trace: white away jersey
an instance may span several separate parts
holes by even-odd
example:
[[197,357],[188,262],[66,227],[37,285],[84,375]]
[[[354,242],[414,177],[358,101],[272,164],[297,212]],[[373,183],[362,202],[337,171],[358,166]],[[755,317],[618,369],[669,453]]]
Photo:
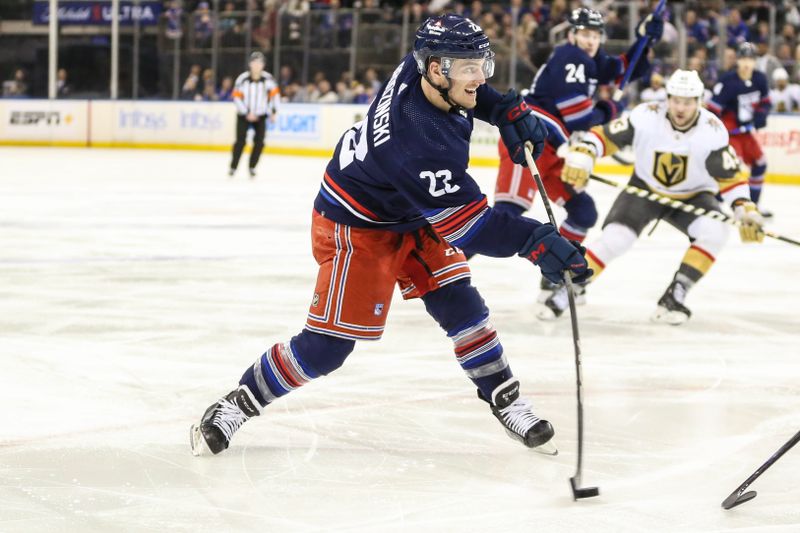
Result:
[[634,172],[636,176],[645,181],[651,190],[676,198],[687,198],[704,191],[724,194],[735,189],[734,196],[749,197],[740,172],[740,163],[734,151],[728,144],[728,132],[720,119],[711,112],[701,108],[694,126],[684,132],[674,129],[666,115],[667,103],[639,104],[628,116],[612,121],[600,129],[595,127],[585,140],[594,144],[599,155],[613,153],[617,149],[630,144],[635,154]]

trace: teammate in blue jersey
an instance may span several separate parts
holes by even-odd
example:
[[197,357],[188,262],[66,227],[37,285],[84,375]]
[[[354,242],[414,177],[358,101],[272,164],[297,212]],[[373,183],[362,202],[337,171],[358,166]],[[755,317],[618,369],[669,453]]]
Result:
[[[759,143],[753,132],[766,126],[768,116],[771,106],[768,81],[765,74],[755,69],[757,53],[753,44],[746,42],[738,46],[736,69],[722,75],[713,89],[712,99],[707,103],[707,108],[719,116],[729,131],[730,143],[740,158],[750,169],[749,187],[752,201],[758,205],[767,167],[767,160]],[[771,214],[761,210],[763,217]]]
[[[550,198],[566,208],[568,216],[561,228],[562,234],[573,240],[582,241],[590,227],[596,223],[597,215],[592,198],[582,191],[576,191],[560,180],[563,160],[556,155],[557,148],[567,140],[572,132],[587,131],[593,126],[606,123],[615,117],[618,111],[617,104],[610,100],[593,101],[597,86],[620,83],[634,51],[635,43],[626,53],[619,56],[611,56],[601,48],[605,25],[602,14],[594,9],[578,8],[570,13],[569,21],[571,25],[567,43],[556,47],[546,63],[537,72],[526,100],[533,107],[534,113],[547,125],[549,133],[543,156],[537,164]],[[499,147],[501,159],[495,195],[495,207],[521,214],[531,207],[536,188],[530,172],[514,165],[501,143]],[[639,24],[639,33],[650,42],[658,42],[663,31],[663,19],[649,17]],[[631,80],[638,79],[650,69],[646,49],[632,72]]]
[[[611,100],[593,100],[598,86],[620,83],[634,53],[636,43],[624,54],[612,57],[601,47],[605,25],[602,14],[594,9],[578,8],[571,12],[569,19],[571,26],[568,36],[568,42],[555,48],[548,60],[537,72],[526,100],[533,108],[533,113],[547,125],[549,133],[542,157],[536,163],[549,198],[564,208],[568,214],[560,227],[561,234],[571,240],[582,242],[590,228],[596,224],[598,216],[593,198],[583,190],[577,190],[560,179],[565,161],[557,155],[557,150],[573,132],[588,131],[592,126],[604,124],[614,118],[618,111],[617,104]],[[501,141],[499,145],[500,162],[495,191],[495,209],[520,214],[531,208],[536,190],[535,182],[529,170],[514,163]],[[663,32],[663,19],[650,15],[639,24],[638,33],[649,44],[658,42]],[[631,80],[636,80],[650,69],[646,47],[632,72]],[[543,278],[538,300],[543,303],[557,287]]]
[[312,247],[320,269],[304,330],[289,341],[275,344],[246,369],[237,388],[210,406],[191,432],[192,453],[218,453],[227,448],[232,436],[244,422],[283,395],[340,367],[358,340],[378,340],[382,334],[396,283],[405,299],[421,297],[428,312],[452,340],[457,361],[509,435],[530,447],[550,446],[554,431],[550,423],[534,414],[530,401],[520,398],[518,381],[513,375],[482,298],[470,281],[470,271],[461,248],[496,257],[523,256],[539,266],[546,277],[557,282],[566,271],[578,282],[591,276],[581,249],[556,233],[554,226],[491,208],[467,171],[469,143],[474,117],[497,126],[513,158],[524,162],[524,146],[530,142],[536,154],[541,153],[546,130],[514,91],[502,95],[484,84],[495,68],[489,41],[477,24],[456,14],[429,18],[418,30],[413,53],[406,57],[379,91],[364,120],[344,133],[326,170],[313,210]]

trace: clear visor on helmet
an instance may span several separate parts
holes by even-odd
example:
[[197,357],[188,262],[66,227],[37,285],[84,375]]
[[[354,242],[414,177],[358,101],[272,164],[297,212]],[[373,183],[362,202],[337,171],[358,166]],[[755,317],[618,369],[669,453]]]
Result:
[[441,57],[442,74],[453,80],[466,81],[481,81],[492,77],[495,65],[493,52],[489,52],[482,58],[461,58]]

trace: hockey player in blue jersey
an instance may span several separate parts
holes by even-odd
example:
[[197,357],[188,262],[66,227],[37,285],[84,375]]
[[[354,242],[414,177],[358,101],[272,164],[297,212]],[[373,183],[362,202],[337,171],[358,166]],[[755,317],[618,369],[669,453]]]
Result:
[[[570,13],[569,21],[571,25],[567,43],[557,46],[546,63],[537,72],[526,100],[534,109],[534,113],[547,125],[549,134],[543,155],[537,164],[550,198],[565,208],[568,216],[561,228],[562,234],[571,239],[581,241],[585,238],[586,231],[596,223],[597,215],[592,198],[582,191],[577,191],[560,180],[563,161],[555,152],[575,131],[588,131],[592,126],[606,123],[615,117],[618,112],[617,104],[610,100],[593,100],[597,87],[617,83],[622,79],[636,44],[621,56],[611,56],[601,48],[605,24],[602,13],[588,8],[577,8]],[[531,208],[536,188],[530,172],[518,166],[508,158],[502,142],[499,147],[501,159],[495,196],[495,207],[520,214]],[[650,16],[639,25],[640,34],[648,38],[648,42],[658,42],[663,31],[663,20]],[[633,71],[631,79],[636,80],[650,69],[646,49]]]
[[[753,132],[766,126],[768,116],[771,106],[768,81],[765,74],[755,69],[756,49],[752,43],[745,42],[738,46],[736,68],[722,75],[713,89],[712,99],[707,103],[707,108],[720,117],[730,133],[730,144],[735,150],[739,157],[750,169],[749,187],[752,201],[758,205],[767,167],[766,156]],[[762,211],[763,216],[771,215]]]
[[232,436],[245,421],[260,414],[264,407],[311,380],[338,369],[359,340],[378,340],[382,334],[396,283],[405,299],[421,298],[428,312],[453,341],[456,359],[509,435],[534,449],[547,445],[555,433],[550,423],[534,414],[531,403],[519,395],[519,382],[513,375],[482,298],[470,281],[470,271],[461,248],[496,257],[520,256],[532,260],[551,281],[558,281],[566,270],[578,282],[591,276],[581,249],[559,235],[552,225],[491,208],[467,169],[473,117],[497,125],[512,157],[523,162],[525,143],[531,143],[537,156],[541,151],[546,132],[524,101],[512,91],[503,96],[484,84],[495,68],[489,40],[473,21],[453,14],[430,18],[418,29],[413,51],[398,66],[376,96],[364,120],[344,133],[326,170],[312,215],[312,247],[319,271],[304,330],[290,340],[274,345],[245,370],[237,388],[210,406],[191,432],[192,453],[219,453],[228,447]]
[[[618,84],[624,75],[636,46],[635,42],[626,53],[618,56],[610,56],[602,47],[605,25],[602,14],[595,10],[583,7],[572,11],[569,18],[571,26],[568,36],[568,42],[555,48],[548,60],[537,72],[526,100],[533,108],[533,113],[547,125],[549,133],[542,157],[536,163],[549,198],[566,209],[567,216],[561,225],[561,234],[569,239],[582,242],[590,228],[594,226],[598,217],[594,201],[589,194],[562,181],[561,176],[564,160],[557,155],[557,149],[575,132],[587,131],[593,126],[603,124],[614,118],[619,110],[614,100],[594,100],[597,86]],[[495,209],[521,214],[532,207],[536,189],[531,172],[511,160],[502,141],[499,145],[500,162],[495,193]],[[638,25],[638,33],[649,45],[659,41],[663,32],[663,19],[650,15]],[[646,48],[632,73],[631,80],[637,80],[650,69]],[[543,303],[556,287],[543,278],[539,301]]]

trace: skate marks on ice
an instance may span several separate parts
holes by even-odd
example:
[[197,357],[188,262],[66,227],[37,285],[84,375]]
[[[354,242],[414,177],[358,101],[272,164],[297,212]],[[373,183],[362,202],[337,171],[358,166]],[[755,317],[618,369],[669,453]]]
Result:
[[[575,462],[574,373],[568,321],[543,324],[533,316],[539,277],[525,261],[476,259],[473,270],[511,364],[537,411],[553,423],[560,452],[556,458],[535,454],[508,438],[453,360],[452,347],[418,303],[394,300],[384,341],[359,346],[342,369],[277,403],[238,432],[230,449],[216,458],[192,458],[186,438],[188,427],[218,395],[227,392],[249,364],[272,343],[295,334],[303,326],[317,269],[309,251],[310,209],[326,161],[267,156],[263,180],[229,182],[224,175],[226,160],[218,154],[138,151],[2,149],[4,171],[0,186],[0,277],[0,385],[6,398],[26,398],[19,406],[0,412],[0,531],[273,531],[448,531],[527,530],[531,524],[544,531],[715,531],[735,529],[794,531],[798,526],[797,457],[792,452],[758,481],[759,499],[725,515],[718,503],[792,432],[786,429],[799,427],[796,354],[795,250],[780,243],[745,247],[733,235],[715,267],[690,295],[693,318],[681,328],[656,327],[647,320],[686,247],[683,238],[665,225],[608,268],[580,308],[586,400],[586,451],[583,482],[601,487],[601,498],[574,504],[567,484]],[[799,189],[775,187],[764,199],[778,215],[773,227],[789,235],[800,235]],[[484,190],[492,191],[492,169],[474,169]],[[597,188],[599,211],[604,212],[614,195]],[[35,176],[28,171],[31,158],[42,163]]]

